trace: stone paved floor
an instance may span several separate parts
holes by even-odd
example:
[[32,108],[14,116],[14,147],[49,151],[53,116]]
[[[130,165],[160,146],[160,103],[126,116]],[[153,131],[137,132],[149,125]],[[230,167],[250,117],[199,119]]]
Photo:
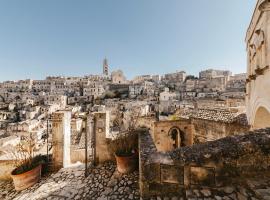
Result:
[[[11,199],[20,200],[48,199],[80,199],[103,200],[120,199],[125,200],[140,199],[138,185],[138,171],[128,175],[120,175],[115,169],[115,164],[111,162],[108,162],[100,166],[91,169],[88,177],[84,178],[84,165],[63,169],[47,177],[43,177],[39,183],[32,187],[22,192],[16,192],[11,182],[0,182],[0,199],[7,200]],[[270,181],[269,176],[263,176],[250,179],[247,180],[247,185],[243,184],[239,185],[215,188],[203,188],[199,187],[187,189],[184,197],[153,197],[149,200],[200,200],[204,199],[227,200],[252,200],[261,199],[270,200]]]
[[248,187],[252,189],[259,198],[267,200],[270,200],[270,174],[264,174],[264,175],[257,177],[248,179],[247,181]]
[[84,174],[84,165],[63,169],[53,174],[46,178],[42,178],[40,182],[27,190],[20,192],[16,192],[11,182],[0,182],[0,199],[10,200],[11,199],[19,200],[52,199],[101,199],[139,199],[138,182],[138,171],[128,175],[121,175],[115,171],[115,164],[111,162],[108,162],[103,165],[90,170],[89,176],[85,179]]

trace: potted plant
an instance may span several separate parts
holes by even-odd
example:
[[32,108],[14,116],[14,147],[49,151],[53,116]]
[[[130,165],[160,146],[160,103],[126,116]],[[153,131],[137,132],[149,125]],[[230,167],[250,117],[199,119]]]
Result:
[[124,173],[124,174],[132,172],[137,168],[138,162],[138,154],[137,150],[138,146],[138,135],[135,130],[132,132],[126,132],[121,134],[117,137],[114,140],[110,141],[110,146],[115,156],[117,165],[117,169],[120,173]]
[[32,137],[28,138],[30,139],[26,139],[18,144],[16,147],[15,152],[14,150],[13,155],[15,158],[15,169],[11,172],[11,176],[16,190],[19,191],[26,189],[33,185],[39,181],[41,176],[41,171],[42,165],[44,162],[44,157],[39,155],[37,156],[34,155],[34,150],[35,144],[33,141]]

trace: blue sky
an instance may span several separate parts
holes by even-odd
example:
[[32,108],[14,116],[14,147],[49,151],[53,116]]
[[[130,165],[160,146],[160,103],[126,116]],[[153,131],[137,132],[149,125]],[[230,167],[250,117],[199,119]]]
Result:
[[162,74],[179,70],[184,70],[191,74],[197,75],[200,70],[208,68],[228,69],[236,73],[245,72],[246,68],[245,34],[255,6],[256,0],[111,0],[23,0],[0,0],[0,81],[30,78],[35,79],[42,79],[49,75],[56,75],[77,76],[89,74],[98,74],[102,72],[102,61],[105,56],[109,59],[110,70],[122,69],[129,78],[139,74]]

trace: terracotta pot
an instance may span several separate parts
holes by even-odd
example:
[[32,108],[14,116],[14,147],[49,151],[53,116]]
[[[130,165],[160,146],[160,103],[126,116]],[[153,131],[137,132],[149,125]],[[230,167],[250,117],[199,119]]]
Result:
[[39,181],[41,176],[41,165],[38,165],[38,166],[29,171],[28,171],[24,173],[15,175],[13,174],[14,170],[13,171],[11,174],[15,188],[15,190],[20,191],[26,189],[30,187]]
[[117,165],[117,169],[119,172],[124,174],[133,172],[137,167],[137,165],[138,161],[137,163],[138,158],[136,153],[132,154],[134,155],[128,156],[118,156],[115,154],[116,161]]

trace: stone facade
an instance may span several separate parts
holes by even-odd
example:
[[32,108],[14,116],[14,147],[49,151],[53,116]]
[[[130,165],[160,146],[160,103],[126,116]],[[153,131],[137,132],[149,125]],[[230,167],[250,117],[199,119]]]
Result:
[[270,25],[270,2],[266,0],[258,0],[251,22],[246,34],[247,62],[248,63],[247,70],[246,100],[247,108],[247,112],[249,123],[254,129],[266,127],[270,126],[270,68],[269,70],[270,62]]
[[44,100],[44,105],[58,105],[60,109],[64,109],[66,107],[67,103],[67,97],[63,95],[49,95],[45,97]]
[[218,77],[228,77],[232,75],[232,72],[225,70],[220,70],[209,69],[202,71],[199,73],[199,77],[203,79],[210,79]]
[[165,74],[163,78],[164,81],[173,82],[184,82],[186,77],[186,72],[184,71],[181,71],[173,73]]

